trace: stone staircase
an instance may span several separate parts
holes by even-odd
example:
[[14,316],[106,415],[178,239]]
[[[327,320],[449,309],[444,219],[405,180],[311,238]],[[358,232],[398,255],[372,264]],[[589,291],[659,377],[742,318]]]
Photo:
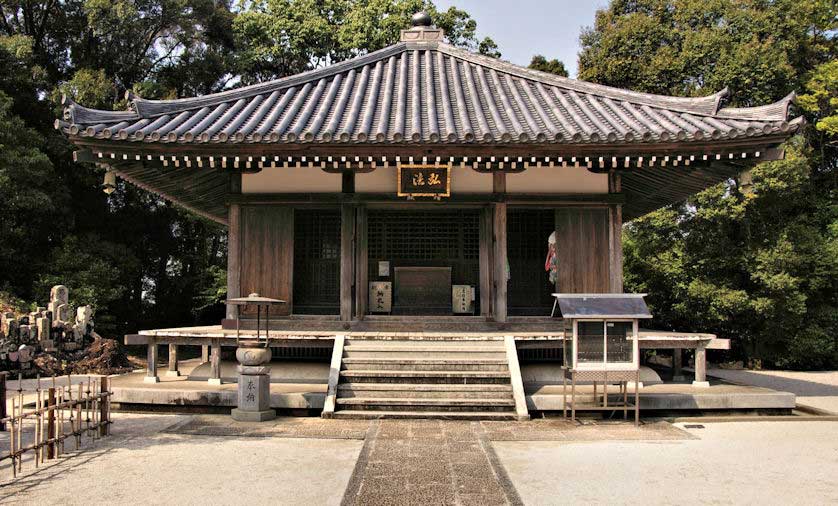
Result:
[[518,419],[527,418],[522,386],[516,400],[515,380],[520,384],[520,374],[513,342],[512,347],[514,364],[510,364],[508,345],[503,339],[487,340],[431,340],[345,339],[336,339],[329,389],[324,416],[339,418],[436,418],[459,419]]

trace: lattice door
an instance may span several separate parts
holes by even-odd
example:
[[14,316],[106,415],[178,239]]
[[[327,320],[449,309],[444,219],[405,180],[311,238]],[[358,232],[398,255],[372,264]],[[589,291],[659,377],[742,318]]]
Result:
[[509,209],[507,219],[508,226],[507,251],[511,277],[508,287],[508,311],[510,315],[549,315],[553,303],[551,293],[555,290],[549,282],[548,273],[543,269],[547,251],[547,239],[555,229],[555,211],[550,209]]
[[341,218],[339,210],[295,210],[294,266],[294,313],[303,314],[339,314],[340,306],[340,228]]
[[[452,267],[451,284],[463,284],[475,286],[479,291],[479,212],[474,210],[371,210],[368,219],[369,268],[370,280],[393,280],[394,267]],[[378,261],[390,261],[390,277],[378,276]],[[393,306],[393,314],[405,314],[410,312],[410,308]],[[450,314],[450,310],[446,310],[444,314]],[[476,301],[479,305],[479,294]]]

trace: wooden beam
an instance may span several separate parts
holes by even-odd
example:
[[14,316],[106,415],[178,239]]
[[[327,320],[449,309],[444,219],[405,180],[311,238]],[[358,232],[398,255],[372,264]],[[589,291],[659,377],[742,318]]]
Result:
[[355,191],[355,172],[350,170],[343,170],[342,173],[342,193],[347,194],[353,194]]
[[493,177],[493,193],[502,195],[506,193],[506,172],[495,171],[492,173]]
[[341,245],[340,290],[340,317],[341,321],[348,322],[352,319],[353,298],[354,264],[354,246],[355,220],[355,206],[348,204],[341,205]]
[[330,369],[328,380],[327,393],[323,410],[321,414],[322,418],[332,418],[335,410],[335,405],[337,393],[337,388],[340,377],[340,372],[343,354],[345,339],[345,335],[337,335],[334,341],[331,360]]
[[[491,192],[481,194],[456,194],[442,200],[445,204],[478,207],[500,201],[518,205],[552,206],[565,205],[598,205],[621,204],[625,202],[625,196],[620,194],[516,194],[498,195]],[[335,192],[331,193],[256,193],[237,195],[227,195],[227,202],[252,205],[265,204],[285,204],[323,206],[348,203],[363,204],[402,204],[406,202],[404,197],[399,197],[394,193],[363,193],[347,194]],[[430,198],[417,198],[409,203],[413,206],[424,205],[438,207],[440,203]]]
[[356,260],[355,264],[356,272],[355,290],[356,300],[356,308],[355,315],[358,320],[363,320],[366,314],[368,306],[368,296],[369,292],[368,287],[369,270],[368,247],[368,212],[365,206],[358,206],[356,213]]
[[508,281],[507,262],[507,204],[502,202],[493,204],[493,227],[494,247],[493,251],[494,263],[494,320],[498,322],[505,322],[507,318],[507,285]]
[[742,136],[731,140],[718,140],[648,143],[608,144],[603,143],[587,144],[522,144],[510,143],[487,145],[481,143],[461,144],[379,144],[287,143],[226,143],[222,144],[206,143],[141,143],[130,141],[119,141],[80,137],[72,137],[71,142],[81,148],[89,148],[93,151],[116,151],[129,154],[206,157],[210,156],[247,157],[318,157],[378,158],[385,156],[395,161],[395,157],[426,159],[457,157],[521,157],[526,160],[535,157],[591,157],[608,159],[615,157],[634,155],[645,156],[658,155],[711,154],[748,151],[760,151],[759,161],[782,159],[784,152],[779,146],[789,138],[788,133],[781,132],[777,134],[751,137]]

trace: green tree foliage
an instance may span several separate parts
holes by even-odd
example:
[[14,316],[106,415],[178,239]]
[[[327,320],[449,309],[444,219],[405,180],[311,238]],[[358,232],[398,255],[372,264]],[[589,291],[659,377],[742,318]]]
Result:
[[121,332],[145,325],[192,323],[196,298],[214,281],[206,275],[207,266],[224,266],[225,231],[219,226],[194,217],[151,195],[123,183],[110,198],[100,191],[102,172],[72,163],[72,147],[51,125],[62,112],[57,99],[65,92],[90,107],[122,108],[126,88],[133,85],[154,99],[220,90],[228,80],[226,59],[232,52],[231,24],[233,16],[224,2],[164,0],[103,2],[93,1],[46,2],[3,2],[0,14],[0,90],[2,99],[0,157],[0,204],[3,208],[0,287],[18,297],[43,303],[51,283],[60,282],[69,286],[74,301],[95,303],[99,319],[115,321],[114,332]]
[[791,91],[803,92],[800,104],[817,129],[810,128],[787,144],[785,160],[761,164],[753,170],[753,188],[741,187],[736,179],[702,192],[684,203],[654,212],[628,224],[624,236],[626,290],[648,292],[658,325],[686,330],[709,331],[734,339],[734,353],[740,358],[757,359],[776,367],[813,368],[838,367],[838,218],[834,119],[836,108],[836,7],[828,1],[680,0],[616,0],[597,14],[594,27],[583,33],[579,72],[580,78],[641,91],[690,96],[708,95],[728,85],[732,106],[760,105],[778,100]]
[[57,176],[55,169],[46,152],[46,143],[36,130],[28,126],[21,116],[25,109],[16,110],[12,94],[22,94],[36,85],[30,70],[32,66],[32,48],[28,38],[19,36],[0,36],[0,68],[4,69],[0,76],[0,217],[0,289],[10,291],[14,288],[29,284],[43,265],[42,251],[50,249],[54,243],[62,237],[61,228],[68,224],[61,211],[67,197],[52,182]]
[[438,11],[431,2],[423,0],[258,0],[246,3],[245,8],[234,20],[233,29],[238,47],[238,69],[245,83],[257,82],[289,75],[324,66],[385,47],[398,41],[401,30],[410,26],[410,16],[423,9],[429,12],[436,26],[443,29],[449,41],[455,45],[479,51],[496,57],[500,55],[494,42],[488,38],[478,41],[476,37],[476,23],[465,11],[452,7],[445,11]]
[[799,97],[798,103],[815,118],[815,125],[818,131],[831,138],[833,142],[838,135],[838,61],[831,61],[817,67],[813,72],[807,84],[807,93]]
[[540,71],[554,74],[559,76],[566,77],[569,75],[563,62],[562,62],[557,59],[548,60],[542,55],[534,55],[532,58],[528,68]]

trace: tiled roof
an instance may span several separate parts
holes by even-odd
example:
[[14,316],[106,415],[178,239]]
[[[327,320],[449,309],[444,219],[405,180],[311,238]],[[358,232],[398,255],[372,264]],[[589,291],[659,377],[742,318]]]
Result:
[[214,144],[244,143],[270,145],[310,143],[323,145],[354,144],[595,144],[626,145],[723,140],[790,133],[800,126],[802,119],[788,120],[792,95],[768,106],[745,108],[719,108],[727,90],[702,98],[680,98],[634,92],[570,79],[527,69],[499,60],[467,52],[440,42],[406,41],[345,62],[282,79],[200,97],[157,101],[130,96],[131,111],[116,112],[88,109],[67,99],[63,120],[56,126],[72,137],[141,143]]

